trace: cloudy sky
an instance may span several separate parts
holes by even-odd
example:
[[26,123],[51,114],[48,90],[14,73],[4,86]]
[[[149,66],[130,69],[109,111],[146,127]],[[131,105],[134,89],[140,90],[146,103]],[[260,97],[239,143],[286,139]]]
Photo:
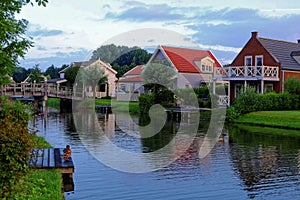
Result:
[[[105,1],[99,0],[49,0],[47,7],[25,6],[18,17],[27,19],[29,23],[27,34],[32,38],[35,46],[29,50],[25,60],[20,60],[22,66],[29,68],[38,63],[43,70],[53,64],[58,68],[63,64],[69,64],[74,61],[89,60],[93,50],[102,45],[112,42],[123,45],[138,45],[149,50],[168,41],[167,45],[182,46],[189,46],[183,41],[189,41],[197,45],[192,48],[209,49],[214,53],[221,63],[225,64],[230,63],[242,47],[249,39],[252,31],[258,31],[260,37],[296,42],[300,37],[300,5],[297,0],[253,0],[249,1],[243,0],[162,0],[158,1],[141,0],[131,1],[109,0]],[[166,31],[170,31],[183,36],[181,42],[177,39],[169,40],[170,36]],[[150,31],[154,34],[145,34]]]

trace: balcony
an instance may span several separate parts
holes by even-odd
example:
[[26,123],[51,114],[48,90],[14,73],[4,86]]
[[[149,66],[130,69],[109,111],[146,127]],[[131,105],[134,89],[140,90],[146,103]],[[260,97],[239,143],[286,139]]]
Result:
[[275,81],[279,81],[279,67],[277,66],[228,66],[230,67],[225,67],[216,69],[214,74],[214,78],[217,80],[264,80]]

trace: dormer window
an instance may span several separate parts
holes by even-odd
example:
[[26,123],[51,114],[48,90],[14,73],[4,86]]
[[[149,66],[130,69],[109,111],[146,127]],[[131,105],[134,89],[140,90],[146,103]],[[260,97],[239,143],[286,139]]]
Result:
[[214,60],[213,61],[210,57],[206,57],[204,58],[199,61],[194,61],[194,62],[199,69],[202,73],[211,73],[213,72],[213,68]]
[[263,66],[263,56],[261,55],[257,56],[255,56],[255,66]]
[[291,56],[295,59],[298,64],[300,64],[300,51],[293,51],[291,54]]

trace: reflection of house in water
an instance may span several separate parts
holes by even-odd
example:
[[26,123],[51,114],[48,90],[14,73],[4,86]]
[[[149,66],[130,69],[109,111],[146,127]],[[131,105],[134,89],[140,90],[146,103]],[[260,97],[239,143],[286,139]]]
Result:
[[[270,134],[252,133],[247,130],[235,128],[230,131],[230,142],[235,144],[230,147],[231,158],[234,166],[249,192],[249,196],[254,198],[259,192],[257,191],[268,190],[270,187],[275,188],[285,187],[289,184],[291,184],[291,180],[293,176],[298,179],[299,174],[297,152],[298,154],[299,143],[299,139],[291,138],[278,135]],[[289,176],[289,178],[285,177]]]
[[116,115],[115,120],[116,124],[116,128],[121,130],[126,133],[131,135],[135,135],[139,137],[139,121],[137,117],[133,117],[123,114],[118,114],[120,115]]
[[97,115],[100,126],[104,132],[107,137],[109,138],[113,138],[115,134],[115,121],[116,115],[112,113],[110,114],[106,113],[108,114],[99,114]]

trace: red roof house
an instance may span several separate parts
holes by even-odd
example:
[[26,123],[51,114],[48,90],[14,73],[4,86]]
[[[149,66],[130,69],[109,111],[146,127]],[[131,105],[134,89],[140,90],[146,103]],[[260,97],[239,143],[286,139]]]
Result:
[[185,48],[165,46],[159,46],[154,53],[148,62],[146,68],[150,63],[155,62],[162,63],[174,67],[176,71],[179,75],[176,82],[176,88],[197,87],[204,83],[211,82],[212,80],[212,75],[215,68],[221,68],[222,66],[215,56],[213,55],[211,51]]

